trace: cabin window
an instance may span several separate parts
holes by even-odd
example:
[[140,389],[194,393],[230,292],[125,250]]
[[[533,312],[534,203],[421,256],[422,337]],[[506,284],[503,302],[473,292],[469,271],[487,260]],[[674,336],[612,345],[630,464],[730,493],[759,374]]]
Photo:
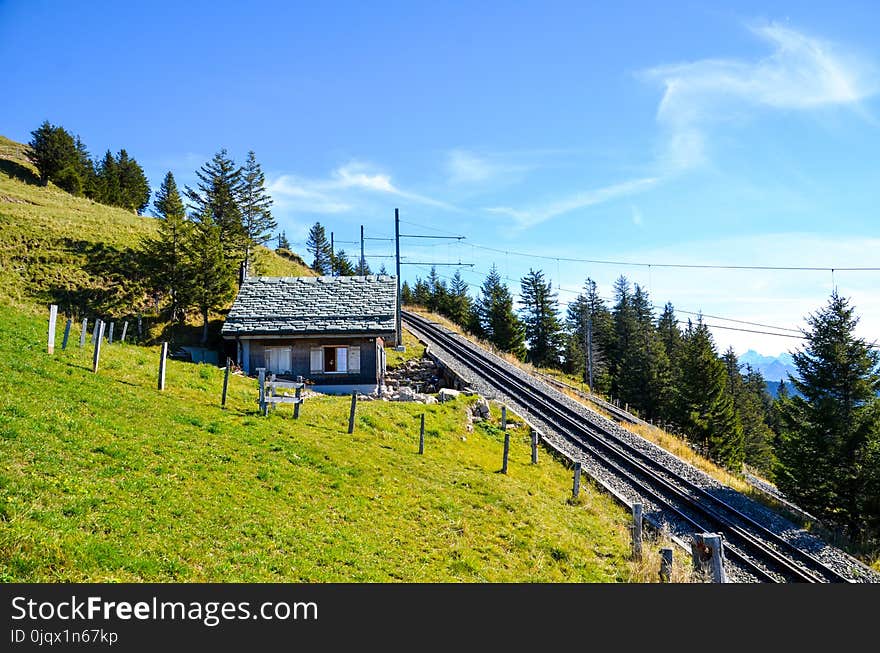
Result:
[[312,373],[351,374],[356,374],[360,372],[360,346],[325,346],[312,348],[310,354],[310,369]]
[[270,373],[283,374],[291,373],[291,347],[265,347],[265,366]]

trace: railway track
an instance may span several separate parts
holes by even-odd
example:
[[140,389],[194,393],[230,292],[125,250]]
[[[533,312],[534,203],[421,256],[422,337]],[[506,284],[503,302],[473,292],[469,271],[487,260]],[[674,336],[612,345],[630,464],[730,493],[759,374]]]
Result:
[[661,514],[664,521],[675,525],[680,534],[690,533],[719,532],[724,536],[726,559],[750,578],[762,582],[854,582],[851,578],[785,539],[739,509],[683,475],[677,473],[601,424],[600,420],[590,421],[563,400],[561,394],[474,344],[417,314],[404,312],[403,318],[408,327],[447,352],[510,403],[552,427],[555,432],[586,458],[594,461],[638,495],[643,502]]

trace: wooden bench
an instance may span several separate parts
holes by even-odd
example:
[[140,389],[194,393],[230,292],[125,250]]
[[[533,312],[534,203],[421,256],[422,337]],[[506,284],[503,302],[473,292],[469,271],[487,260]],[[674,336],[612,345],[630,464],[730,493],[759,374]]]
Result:
[[[265,372],[265,368],[258,368],[259,390],[259,399],[260,409],[263,415],[268,415],[269,406],[275,407],[279,404],[294,404],[294,419],[299,417],[300,406],[303,402],[301,395],[302,390],[306,385],[302,382],[280,381],[272,374],[266,381]],[[286,390],[295,390],[295,396],[281,394],[277,394],[277,390]]]

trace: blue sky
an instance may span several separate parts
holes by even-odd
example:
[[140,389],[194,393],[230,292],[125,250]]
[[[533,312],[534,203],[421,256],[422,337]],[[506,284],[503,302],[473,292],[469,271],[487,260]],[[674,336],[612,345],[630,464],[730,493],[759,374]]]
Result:
[[[877,3],[712,3],[555,3],[221,3],[60,3],[0,1],[0,59],[4,62],[0,133],[23,142],[44,118],[79,133],[95,155],[124,147],[141,162],[155,188],[169,169],[181,184],[193,183],[195,169],[223,146],[239,161],[253,148],[269,179],[278,220],[296,246],[317,219],[341,241],[356,241],[361,223],[373,238],[393,234],[393,209],[400,207],[404,232],[464,234],[462,243],[404,240],[403,253],[410,261],[467,262],[461,273],[477,287],[493,262],[513,285],[531,267],[542,267],[566,303],[590,275],[607,295],[620,273],[645,286],[658,306],[669,299],[680,309],[788,328],[802,327],[804,315],[823,304],[834,284],[854,300],[862,316],[861,334],[872,340],[880,335],[880,273],[701,270],[556,261],[564,258],[659,263],[849,267],[880,266],[877,203],[880,174],[880,52]],[[719,346],[775,354],[798,344],[794,339],[719,329],[713,331]],[[387,242],[370,241],[367,254],[390,254]],[[404,267],[404,277],[426,276],[425,268]],[[767,330],[713,318],[712,324]]]

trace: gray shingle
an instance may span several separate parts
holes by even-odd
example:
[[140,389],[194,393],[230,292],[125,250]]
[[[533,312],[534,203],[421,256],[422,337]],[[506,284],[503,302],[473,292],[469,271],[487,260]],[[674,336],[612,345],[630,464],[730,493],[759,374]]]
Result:
[[252,277],[246,280],[240,289],[221,331],[222,335],[229,337],[240,335],[300,335],[337,333],[342,334],[370,333],[374,334],[393,333],[395,329],[396,296],[397,282],[394,276],[372,275],[363,277]]

